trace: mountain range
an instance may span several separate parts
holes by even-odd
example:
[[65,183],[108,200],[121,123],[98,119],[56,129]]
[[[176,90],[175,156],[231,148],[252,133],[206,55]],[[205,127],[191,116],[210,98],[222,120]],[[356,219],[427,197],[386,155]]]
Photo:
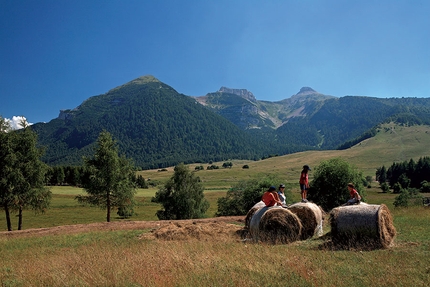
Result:
[[40,145],[44,146],[46,151],[43,160],[50,165],[81,165],[83,156],[92,156],[94,146],[100,132],[106,130],[111,133],[118,144],[121,152],[134,161],[137,167],[144,169],[172,166],[180,162],[186,163],[219,161],[231,159],[257,159],[301,151],[346,148],[374,134],[376,125],[393,120],[405,125],[420,124],[430,125],[430,98],[391,98],[387,99],[359,96],[334,97],[322,94],[308,87],[301,88],[299,92],[289,98],[275,102],[257,100],[253,94],[245,89],[234,89],[222,87],[217,91],[198,97],[193,97],[181,94],[168,85],[151,76],[143,76],[111,90],[104,94],[91,97],[74,109],[62,110],[57,118],[47,123],[38,123],[32,126],[38,135]]

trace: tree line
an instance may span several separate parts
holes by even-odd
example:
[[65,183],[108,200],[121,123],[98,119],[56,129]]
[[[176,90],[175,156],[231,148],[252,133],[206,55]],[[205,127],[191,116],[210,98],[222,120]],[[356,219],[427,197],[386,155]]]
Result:
[[418,193],[426,193],[430,192],[430,157],[424,156],[426,157],[420,157],[418,161],[411,159],[410,160],[392,164],[388,169],[384,165],[376,169],[376,179],[379,183],[383,192],[388,192],[391,188],[394,193],[399,194],[396,198],[394,204],[397,207],[406,207],[411,204],[417,205],[421,203],[422,196]]

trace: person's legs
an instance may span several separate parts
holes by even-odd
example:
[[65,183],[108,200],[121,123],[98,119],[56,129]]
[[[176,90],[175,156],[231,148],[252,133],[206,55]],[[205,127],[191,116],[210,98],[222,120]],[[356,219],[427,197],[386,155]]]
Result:
[[307,192],[307,191],[304,185],[302,186],[301,184],[301,200],[302,202],[306,202]]
[[356,198],[351,198],[353,199],[348,200],[347,205],[353,205],[359,202],[357,200]]

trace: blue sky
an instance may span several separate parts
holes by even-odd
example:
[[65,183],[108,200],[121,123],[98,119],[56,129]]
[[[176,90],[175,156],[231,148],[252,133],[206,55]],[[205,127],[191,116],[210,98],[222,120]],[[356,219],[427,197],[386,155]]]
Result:
[[117,0],[0,0],[0,116],[10,119],[14,116],[25,116],[30,123],[47,122],[57,117],[60,110],[74,108],[91,96],[103,94],[115,87],[149,73],[185,95],[198,96],[217,91],[221,87],[248,89],[258,100],[279,101],[297,93],[305,85],[325,94],[336,96],[356,95],[380,97],[430,97],[430,0],[380,0],[376,1],[358,0],[285,1],[221,0]]

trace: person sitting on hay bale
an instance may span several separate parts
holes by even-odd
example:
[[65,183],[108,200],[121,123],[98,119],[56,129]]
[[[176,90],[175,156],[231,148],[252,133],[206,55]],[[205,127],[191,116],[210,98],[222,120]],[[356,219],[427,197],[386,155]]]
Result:
[[344,206],[349,205],[359,204],[361,200],[361,197],[355,188],[355,187],[352,183],[348,183],[347,187],[350,193],[350,199],[344,205]]
[[283,207],[287,207],[286,200],[286,196],[284,192],[285,190],[285,186],[284,184],[280,184],[279,188],[278,195]]
[[278,195],[274,186],[272,186],[263,194],[262,199],[263,203],[264,202],[266,207],[276,206],[277,205],[282,206],[282,202],[279,199]]

